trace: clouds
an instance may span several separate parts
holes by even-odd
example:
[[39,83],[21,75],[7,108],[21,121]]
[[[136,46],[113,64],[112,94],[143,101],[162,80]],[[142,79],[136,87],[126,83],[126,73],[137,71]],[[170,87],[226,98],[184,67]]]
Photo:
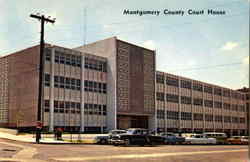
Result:
[[237,47],[238,47],[239,44],[236,42],[228,42],[220,48],[222,49],[220,50],[228,51],[232,50]]

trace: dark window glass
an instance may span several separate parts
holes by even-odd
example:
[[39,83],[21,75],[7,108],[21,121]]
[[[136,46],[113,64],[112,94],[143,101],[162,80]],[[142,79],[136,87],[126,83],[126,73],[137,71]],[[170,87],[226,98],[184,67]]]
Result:
[[194,98],[193,100],[193,104],[198,106],[202,106],[203,104],[203,100],[200,98]]
[[179,96],[178,95],[170,94],[166,94],[166,99],[168,102],[172,102],[177,103],[179,102]]
[[45,74],[44,77],[44,82],[45,86],[50,86],[50,74]]
[[184,104],[191,104],[192,100],[191,102],[191,97],[183,96],[181,96],[181,103]]
[[65,60],[66,65],[71,65],[71,55],[67,54],[66,56],[65,54],[65,58],[66,62]]
[[59,54],[56,50],[55,53],[55,63],[59,63]]
[[179,80],[175,78],[167,76],[166,79],[166,84],[172,86],[179,87]]
[[167,111],[167,119],[178,120],[179,118],[179,112],[175,111]]
[[227,110],[230,110],[231,106],[229,103],[223,103],[223,108]]
[[71,79],[71,89],[74,90],[76,89],[76,79],[72,78]]
[[195,120],[202,121],[203,119],[203,114],[199,113],[194,113],[194,117],[193,115],[194,119]]
[[214,101],[214,107],[217,108],[222,108],[222,103],[217,101]]
[[213,121],[213,115],[209,114],[205,114],[205,121]]
[[161,83],[164,84],[164,76],[159,74],[158,75],[157,73],[156,78],[157,83]]
[[220,115],[215,115],[215,119],[213,119],[217,122],[222,122],[222,116]]
[[192,113],[190,112],[181,112],[181,120],[192,120]]
[[220,96],[222,95],[222,91],[221,88],[214,88],[214,94]]
[[160,119],[164,119],[165,118],[165,114],[164,110],[157,110],[157,118]]
[[156,97],[157,95],[157,100],[162,101],[164,101],[164,93],[157,92]]
[[206,86],[205,84],[204,88],[204,92],[212,94],[213,92],[213,88],[209,86]]
[[51,49],[46,48],[45,51],[45,59],[46,61],[50,61],[51,59]]
[[65,56],[66,55],[62,54],[60,56],[60,64],[64,64],[65,62]]
[[61,76],[60,78],[59,76],[60,80],[60,88],[64,88],[64,86],[65,78]]
[[213,101],[211,100],[204,100],[204,106],[207,107],[213,107]]
[[184,88],[191,89],[191,82],[186,80],[181,80],[181,88]]
[[193,83],[193,90],[202,92],[203,87],[202,84],[198,83]]

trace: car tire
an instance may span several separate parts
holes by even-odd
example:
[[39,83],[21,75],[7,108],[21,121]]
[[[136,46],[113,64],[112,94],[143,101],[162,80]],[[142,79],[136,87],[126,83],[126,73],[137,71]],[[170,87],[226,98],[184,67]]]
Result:
[[131,144],[131,143],[130,139],[127,139],[124,141],[125,145],[126,146],[132,145]]
[[103,139],[101,139],[100,142],[100,144],[105,145],[103,144],[107,144],[107,140]]

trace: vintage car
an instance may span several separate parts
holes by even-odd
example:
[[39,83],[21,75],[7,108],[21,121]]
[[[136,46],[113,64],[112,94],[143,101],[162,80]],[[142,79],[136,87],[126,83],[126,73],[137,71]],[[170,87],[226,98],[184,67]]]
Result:
[[180,136],[178,136],[173,133],[167,132],[169,133],[160,133],[159,135],[165,138],[165,144],[181,144],[185,142],[185,138]]
[[227,144],[227,135],[225,133],[213,132],[206,132],[202,134],[209,138],[215,138],[217,142],[217,144]]
[[127,145],[125,146],[132,145],[140,145],[142,146],[147,145],[151,145],[164,144],[165,138],[163,137],[150,134],[148,130],[147,129],[139,128],[129,128],[131,129],[127,129],[127,133],[123,134],[120,134],[112,137],[110,141],[111,143],[112,144],[116,146],[121,145]]
[[113,130],[109,131],[109,133],[104,135],[98,136],[95,137],[95,143],[100,144],[109,144],[110,139],[114,136],[119,134],[126,133],[126,130]]
[[248,137],[246,136],[233,136],[227,139],[228,144],[248,144]]
[[197,135],[193,135],[190,137],[185,138],[185,143],[188,144],[216,144],[216,139],[214,138],[209,138],[205,135],[201,134],[195,134]]

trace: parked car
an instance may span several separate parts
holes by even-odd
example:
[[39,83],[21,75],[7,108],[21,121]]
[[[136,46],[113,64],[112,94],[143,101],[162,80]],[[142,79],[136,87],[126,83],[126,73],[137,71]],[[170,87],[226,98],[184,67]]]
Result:
[[147,129],[137,128],[131,128],[126,131],[128,132],[124,134],[120,134],[112,137],[111,139],[111,143],[116,146],[119,145],[127,145],[125,146],[132,145],[142,145],[140,146],[148,145],[152,145],[163,144],[165,140],[165,138],[163,137],[150,134],[148,130]]
[[202,134],[206,136],[209,138],[215,138],[217,142],[217,144],[227,144],[227,135],[225,133],[213,132],[206,132]]
[[248,144],[249,142],[248,141],[248,137],[246,136],[233,136],[227,139],[228,144]]
[[109,131],[109,133],[105,135],[97,136],[95,138],[96,143],[99,144],[109,144],[111,138],[116,135],[124,133],[126,133],[126,130],[113,130]]
[[185,138],[185,143],[188,144],[216,144],[216,139],[214,138],[209,138],[205,135],[201,134],[198,134],[194,135],[190,137]]
[[160,133],[159,135],[165,138],[165,144],[180,144],[185,142],[185,138],[184,137],[178,136],[173,133],[167,132],[169,133]]

